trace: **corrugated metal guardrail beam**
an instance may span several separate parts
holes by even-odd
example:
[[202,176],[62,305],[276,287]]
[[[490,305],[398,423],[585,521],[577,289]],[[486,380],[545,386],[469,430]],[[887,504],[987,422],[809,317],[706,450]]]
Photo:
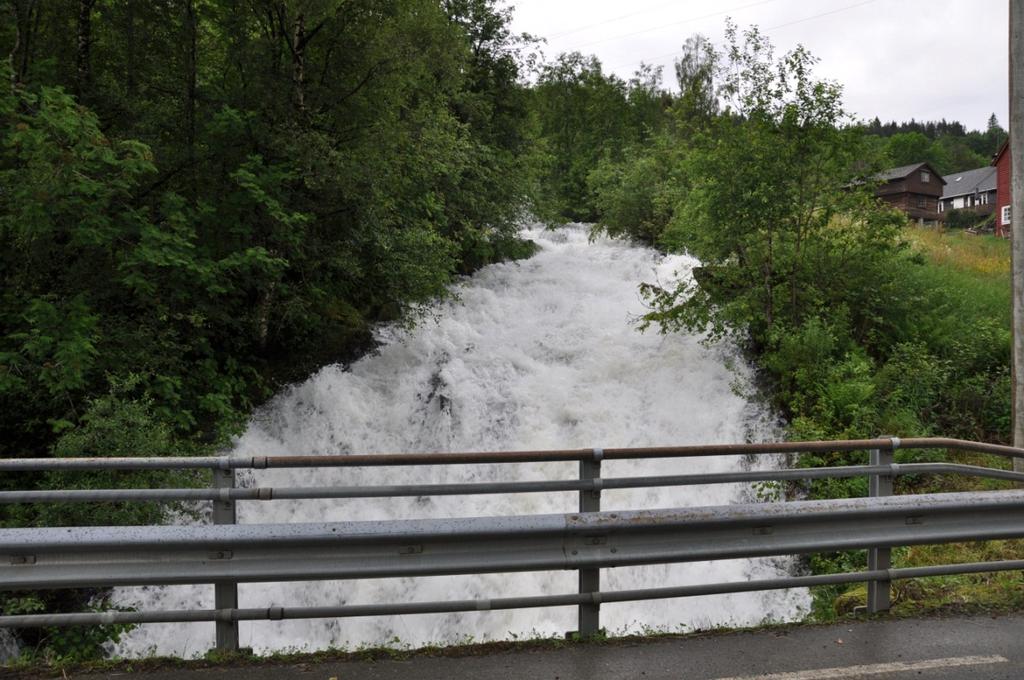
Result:
[[511,517],[276,525],[0,529],[0,590],[126,585],[370,578],[609,567],[803,553],[885,546],[1024,537],[1024,491],[996,492],[742,505],[703,508]]

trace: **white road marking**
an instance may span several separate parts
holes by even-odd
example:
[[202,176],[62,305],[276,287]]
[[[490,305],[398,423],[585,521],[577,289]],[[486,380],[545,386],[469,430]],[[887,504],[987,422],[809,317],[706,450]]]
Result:
[[1007,658],[997,655],[991,656],[970,656],[935,659],[912,662],[898,662],[819,669],[791,672],[720,678],[715,680],[840,680],[868,675],[879,675],[900,672],[906,672],[955,667],[982,665],[1008,662]]

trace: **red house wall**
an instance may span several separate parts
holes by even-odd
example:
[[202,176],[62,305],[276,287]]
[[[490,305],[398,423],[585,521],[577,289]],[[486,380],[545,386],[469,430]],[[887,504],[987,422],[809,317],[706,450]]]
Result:
[[997,182],[995,222],[996,235],[1005,236],[1009,234],[1009,225],[1002,225],[1002,208],[1011,204],[1010,179],[1010,157],[1007,144],[1002,147],[994,162],[997,169]]

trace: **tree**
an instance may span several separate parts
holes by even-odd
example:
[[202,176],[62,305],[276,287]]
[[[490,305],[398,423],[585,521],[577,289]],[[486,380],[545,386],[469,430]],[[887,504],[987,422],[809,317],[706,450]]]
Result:
[[595,221],[597,214],[587,187],[587,176],[605,153],[617,159],[624,145],[636,137],[639,131],[628,127],[630,116],[627,85],[616,76],[604,73],[600,61],[595,57],[575,52],[561,55],[552,63],[543,65],[533,92],[533,107],[539,122],[540,152],[546,155],[543,169],[538,179],[537,202],[542,216],[557,220]]
[[683,55],[675,61],[675,71],[676,81],[680,89],[680,96],[674,107],[678,116],[685,120],[699,124],[708,121],[718,113],[719,107],[718,97],[715,88],[715,73],[717,66],[717,55],[710,41],[702,34],[695,34],[686,40],[682,48]]
[[914,131],[895,134],[888,138],[887,151],[891,164],[895,167],[927,161],[932,144],[926,135],[921,132]]
[[534,209],[542,217],[555,222],[569,220],[593,222],[600,218],[600,210],[587,177],[600,165],[614,165],[655,139],[670,122],[671,95],[662,88],[662,70],[642,63],[628,83],[612,74],[605,74],[598,58],[575,53],[561,55],[553,62],[541,65],[537,84],[531,92],[531,108],[538,122],[537,139],[534,154],[536,173]]
[[698,136],[681,166],[690,191],[677,209],[661,242],[672,249],[686,249],[702,261],[695,283],[685,282],[671,289],[648,285],[644,290],[654,309],[644,319],[665,329],[684,327],[700,331],[709,326],[715,334],[744,333],[759,348],[776,341],[785,331],[820,313],[860,315],[854,298],[870,288],[877,253],[892,248],[896,216],[876,206],[864,181],[877,166],[865,165],[861,131],[847,127],[838,84],[812,79],[813,57],[801,47],[775,60],[770,43],[754,28],[745,32],[741,43],[735,27],[729,24],[723,83],[729,114],[717,117],[707,133]]
[[520,81],[522,39],[509,33],[509,12],[485,0],[203,0],[144,3],[125,0],[13,0],[4,4],[0,43],[14,67],[4,71],[0,171],[6,180],[0,196],[0,321],[0,400],[4,407],[4,454],[47,454],[60,432],[81,422],[82,404],[103,394],[111,380],[137,373],[134,396],[151,399],[155,415],[170,422],[178,436],[215,441],[238,426],[242,414],[276,381],[300,378],[317,365],[346,357],[370,341],[369,324],[397,318],[443,292],[455,271],[468,271],[515,248],[515,224],[527,190],[530,124],[525,87]]

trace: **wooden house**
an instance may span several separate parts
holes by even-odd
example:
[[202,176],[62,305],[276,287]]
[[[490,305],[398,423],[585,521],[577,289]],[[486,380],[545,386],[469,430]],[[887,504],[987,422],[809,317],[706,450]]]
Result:
[[1010,179],[1011,171],[1011,166],[1009,150],[1009,139],[1000,148],[991,164],[995,167],[996,176],[995,223],[995,232],[997,236],[1009,237],[1011,232],[1011,183]]
[[966,210],[980,216],[986,216],[991,214],[996,210],[997,194],[996,167],[991,166],[956,173],[942,177],[945,182],[943,193],[939,205],[939,213],[945,213],[951,210]]
[[944,179],[927,163],[923,162],[886,170],[875,177],[878,185],[875,191],[876,196],[904,212],[911,218],[921,222],[935,222],[940,219],[939,206],[945,184]]

